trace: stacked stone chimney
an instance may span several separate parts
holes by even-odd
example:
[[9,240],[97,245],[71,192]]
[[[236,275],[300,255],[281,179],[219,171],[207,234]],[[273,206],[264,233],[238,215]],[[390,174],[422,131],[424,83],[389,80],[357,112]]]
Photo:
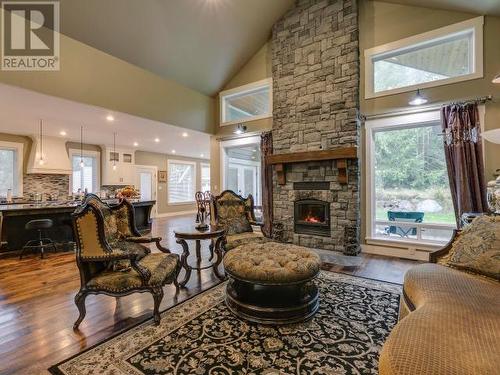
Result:
[[[359,141],[359,126],[357,120],[359,85],[358,21],[356,0],[298,0],[293,8],[273,26],[272,43],[273,106],[273,141],[274,153],[278,154],[353,146],[357,146]],[[286,165],[286,185],[278,185],[275,172],[273,178],[274,224],[283,225],[284,240],[305,246],[330,250],[336,250],[353,255],[359,253],[359,173],[357,160],[348,160],[348,184],[339,184],[335,161],[324,161],[290,164]],[[294,200],[309,198],[325,200],[330,203],[331,234],[327,237],[293,233]],[[294,190],[294,182],[303,182],[329,181],[329,190]]]

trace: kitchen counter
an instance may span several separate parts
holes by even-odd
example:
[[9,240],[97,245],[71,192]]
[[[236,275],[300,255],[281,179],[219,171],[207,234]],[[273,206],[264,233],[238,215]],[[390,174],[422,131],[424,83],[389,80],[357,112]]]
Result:
[[[81,203],[81,201],[63,201],[65,202],[57,201],[52,202],[47,200],[46,202],[34,203],[22,203],[4,204],[0,204],[0,216],[4,212],[22,211],[29,210],[39,210],[66,209],[74,211]],[[150,204],[154,205],[156,201],[130,200],[134,206],[144,206]],[[118,199],[108,199],[103,201],[111,205],[120,203]]]
[[[8,204],[0,204],[0,211],[0,253],[4,252],[20,250],[25,243],[30,239],[36,238],[36,232],[24,230],[25,225],[28,221],[38,219],[51,219],[54,223],[53,227],[44,232],[46,237],[50,238],[58,244],[58,247],[63,247],[67,249],[72,249],[74,242],[71,215],[81,203],[80,201],[69,201],[67,202],[51,202]],[[151,228],[151,212],[156,201],[148,201],[132,200],[132,204],[134,208],[136,228],[142,232],[148,232]],[[119,203],[117,199],[113,200],[105,200],[110,204],[114,204]]]
[[4,212],[22,211],[29,210],[35,210],[56,209],[60,209],[60,208],[73,210],[80,205],[81,202],[43,202],[41,203],[24,203],[6,204],[0,205],[0,214]]

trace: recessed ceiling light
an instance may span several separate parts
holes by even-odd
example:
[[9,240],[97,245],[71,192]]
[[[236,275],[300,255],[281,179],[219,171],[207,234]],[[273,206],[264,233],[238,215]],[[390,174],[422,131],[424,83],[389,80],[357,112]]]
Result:
[[187,132],[183,132],[182,135],[184,137],[188,137],[188,133]]
[[202,157],[203,159],[204,155],[203,153],[199,155],[201,156],[199,157]]
[[154,140],[157,144],[158,142],[159,144],[160,140],[159,138],[155,138]]
[[176,150],[174,149],[170,152],[173,154],[177,153],[176,152]]
[[256,149],[251,150],[255,153],[256,151],[257,153],[257,149]]
[[138,142],[134,142],[133,145],[134,147],[138,147],[139,146]]
[[67,135],[66,131],[63,130],[62,132],[61,130],[59,134],[62,136],[66,136]]
[[115,120],[114,116],[110,115],[109,114],[106,118],[106,120],[111,122]]

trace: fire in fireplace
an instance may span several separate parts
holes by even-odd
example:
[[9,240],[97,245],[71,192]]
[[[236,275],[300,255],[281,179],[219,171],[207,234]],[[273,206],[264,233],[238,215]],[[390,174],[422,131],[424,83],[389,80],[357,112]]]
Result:
[[320,236],[330,236],[330,207],[329,203],[321,200],[313,199],[302,199],[294,202],[294,229],[295,233],[319,235]]

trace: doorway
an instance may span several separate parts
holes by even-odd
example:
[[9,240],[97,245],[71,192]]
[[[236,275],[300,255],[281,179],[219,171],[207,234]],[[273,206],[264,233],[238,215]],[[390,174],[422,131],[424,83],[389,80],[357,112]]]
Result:
[[223,190],[231,190],[244,197],[250,194],[254,197],[255,205],[260,207],[261,203],[261,160],[260,137],[249,137],[226,141],[221,142],[221,156],[222,184]]
[[[136,166],[135,186],[139,189],[140,193],[140,199],[144,201],[153,200],[157,201],[157,167],[151,166]],[[153,207],[151,214],[151,217],[157,217],[157,203]]]

